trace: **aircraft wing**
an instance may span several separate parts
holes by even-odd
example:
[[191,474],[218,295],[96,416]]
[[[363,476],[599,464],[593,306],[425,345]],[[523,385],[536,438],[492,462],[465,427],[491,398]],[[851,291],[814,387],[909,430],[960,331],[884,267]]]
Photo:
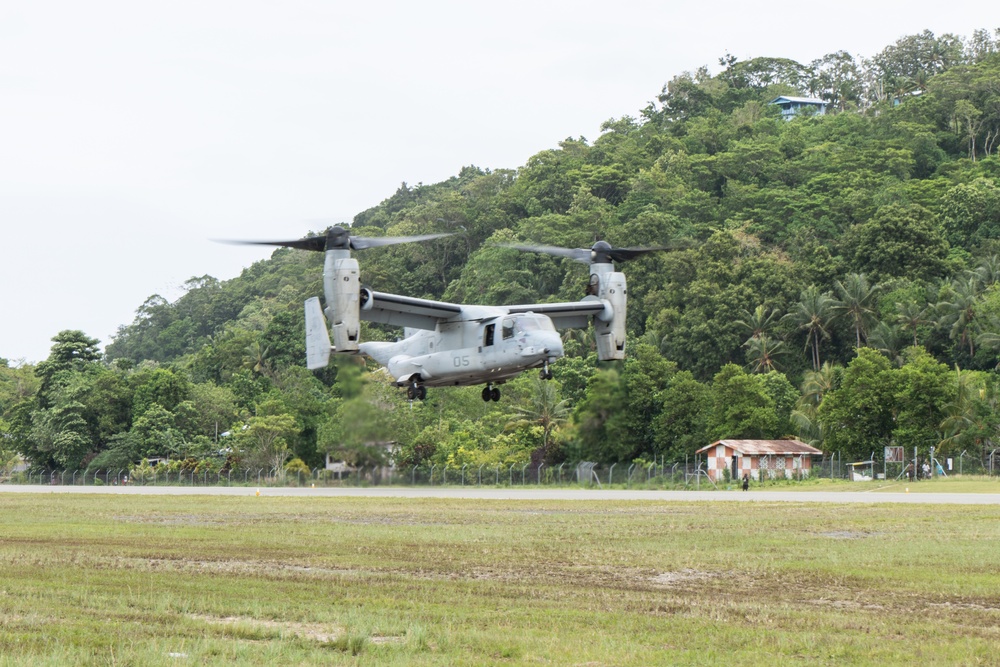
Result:
[[522,313],[530,311],[548,316],[556,328],[587,328],[591,318],[604,312],[607,306],[605,302],[594,297],[590,296],[581,301],[518,305],[506,307],[509,313]]
[[404,327],[433,330],[440,321],[452,319],[462,314],[462,306],[455,304],[372,291],[369,300],[360,309],[360,316],[362,320]]

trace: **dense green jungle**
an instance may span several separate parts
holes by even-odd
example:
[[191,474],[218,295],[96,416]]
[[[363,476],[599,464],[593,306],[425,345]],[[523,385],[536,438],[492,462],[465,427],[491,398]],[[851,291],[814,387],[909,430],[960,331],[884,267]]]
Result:
[[[629,281],[628,359],[598,364],[591,331],[565,331],[566,357],[553,365],[554,381],[542,382],[533,371],[506,385],[500,402],[483,403],[479,388],[432,389],[424,402],[409,403],[372,361],[338,357],[324,372],[305,369],[303,299],[322,294],[322,254],[282,249],[228,281],[195,276],[174,303],[153,294],[105,347],[81,330],[56,333],[49,358],[35,365],[0,360],[0,464],[8,473],[21,457],[36,471],[132,467],[147,457],[169,457],[179,469],[216,472],[256,464],[299,471],[320,466],[327,452],[356,465],[379,465],[390,442],[397,466],[679,460],[716,439],[796,437],[851,459],[864,458],[890,444],[986,458],[1000,423],[1000,182],[1000,30],[976,30],[970,38],[926,32],[902,38],[868,59],[837,51],[807,64],[781,58],[721,58],[716,75],[706,67],[674,76],[645,109],[604,123],[597,139],[568,138],[532,156],[519,169],[464,168],[441,183],[407,185],[353,219],[353,234],[371,236],[458,232],[431,243],[371,249],[358,253],[363,282],[381,291],[444,300],[504,304],[580,299],[588,281],[587,269],[567,259],[518,252],[497,244],[516,241],[584,248],[601,238],[619,246],[678,246],[622,265]],[[772,101],[783,95],[824,99],[826,112],[804,110],[787,120]],[[402,332],[365,324],[363,338],[391,340]]]

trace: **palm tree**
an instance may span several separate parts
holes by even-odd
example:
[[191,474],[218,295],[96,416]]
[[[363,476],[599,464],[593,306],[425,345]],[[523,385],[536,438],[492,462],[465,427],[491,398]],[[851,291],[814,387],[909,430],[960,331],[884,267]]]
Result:
[[[981,348],[985,348],[991,350],[996,350],[1000,349],[1000,317],[991,314],[986,324],[981,326],[982,330],[976,337],[976,342]],[[1000,363],[999,361],[996,368],[1000,369]]]
[[778,313],[776,309],[769,309],[762,305],[758,305],[752,313],[746,310],[741,313],[742,319],[735,322],[748,330],[751,338],[756,338],[768,334],[773,326],[778,320]]
[[748,368],[755,373],[765,373],[777,369],[776,359],[786,353],[783,342],[775,340],[766,334],[750,337],[743,345],[747,350]]
[[958,375],[958,380],[955,384],[955,396],[944,407],[945,418],[939,427],[946,436],[941,442],[956,442],[961,439],[965,432],[977,426],[976,402],[986,398],[986,389],[980,385],[971,373],[963,373],[956,364],[955,371]]
[[825,395],[836,387],[840,371],[840,367],[832,365],[825,361],[820,369],[813,371],[808,371],[804,374],[801,388],[802,394],[801,401],[816,407],[821,403]]
[[798,438],[807,444],[821,448],[825,435],[825,430],[823,424],[817,419],[817,411],[815,407],[805,406],[799,406],[790,413],[791,420],[796,428]]
[[980,290],[979,281],[975,278],[970,278],[965,281],[954,280],[945,288],[942,301],[934,305],[940,316],[938,322],[940,326],[950,327],[949,336],[952,340],[957,340],[961,346],[968,345],[970,357],[975,355],[975,343],[974,326],[979,299]]
[[820,369],[820,340],[830,339],[829,326],[835,315],[832,307],[838,302],[828,293],[821,293],[816,286],[812,285],[801,292],[799,301],[793,305],[792,311],[785,315],[782,320],[791,322],[798,329],[806,332],[806,348],[811,350],[812,362],[815,370]]
[[871,286],[864,274],[848,274],[843,283],[838,280],[833,284],[840,300],[832,308],[835,313],[845,315],[850,321],[856,333],[856,349],[861,347],[862,337],[876,320],[877,295],[879,290],[878,286]]
[[516,428],[522,426],[541,426],[543,431],[543,450],[547,452],[552,432],[567,420],[570,414],[569,403],[567,399],[559,400],[558,384],[551,381],[545,381],[537,377],[533,381],[527,407],[515,407],[515,418],[508,423],[508,428]]
[[902,367],[905,362],[902,353],[905,346],[905,340],[904,335],[900,328],[886,324],[885,322],[880,322],[872,332],[869,338],[869,345],[873,348],[887,356],[897,367]]
[[244,365],[250,367],[256,373],[272,377],[274,376],[273,365],[269,357],[271,348],[263,346],[257,339],[245,348],[246,354],[244,358]]
[[987,288],[999,282],[1000,282],[1000,256],[993,254],[981,259],[979,265],[973,270],[969,272],[971,276],[977,280],[982,288]]
[[932,313],[930,308],[921,306],[917,303],[912,301],[904,303],[896,303],[897,314],[895,318],[895,323],[903,330],[911,330],[913,345],[915,346],[919,345],[918,338],[918,330],[921,325],[933,323],[930,317]]

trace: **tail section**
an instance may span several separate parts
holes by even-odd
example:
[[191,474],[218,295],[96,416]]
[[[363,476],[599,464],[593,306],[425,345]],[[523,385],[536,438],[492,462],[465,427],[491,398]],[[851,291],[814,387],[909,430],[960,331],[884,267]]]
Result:
[[313,297],[305,301],[305,318],[307,367],[311,370],[324,368],[328,365],[331,352],[331,344],[324,314],[318,297]]

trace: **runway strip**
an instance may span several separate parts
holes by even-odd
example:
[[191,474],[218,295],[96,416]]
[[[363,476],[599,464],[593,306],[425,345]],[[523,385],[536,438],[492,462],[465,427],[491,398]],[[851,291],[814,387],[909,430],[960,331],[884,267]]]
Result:
[[[709,491],[624,490],[523,488],[431,487],[325,488],[259,487],[259,494],[264,497],[305,497],[428,498],[443,499],[597,501],[613,500],[624,501],[689,502],[713,501],[732,502],[775,502],[872,504],[877,503],[1000,505],[1000,494],[912,493],[877,492]],[[0,485],[0,493],[60,493],[134,495],[256,496],[257,487],[86,486]]]

